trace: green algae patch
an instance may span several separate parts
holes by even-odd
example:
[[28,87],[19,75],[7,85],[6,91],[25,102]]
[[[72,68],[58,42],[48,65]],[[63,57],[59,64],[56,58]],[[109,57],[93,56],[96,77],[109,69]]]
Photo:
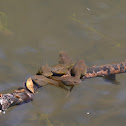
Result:
[[8,22],[6,13],[5,13],[1,11],[0,12],[0,34],[2,34],[6,36],[12,35],[12,33],[8,28]]

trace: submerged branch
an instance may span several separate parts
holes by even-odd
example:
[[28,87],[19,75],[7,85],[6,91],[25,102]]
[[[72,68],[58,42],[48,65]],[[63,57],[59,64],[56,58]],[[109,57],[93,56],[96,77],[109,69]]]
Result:
[[101,77],[110,76],[108,75],[114,74],[125,73],[126,71],[126,61],[124,62],[123,62],[116,64],[109,64],[98,66],[93,66],[89,68],[88,69],[86,74],[84,74],[86,75],[82,77],[83,79],[97,77]]
[[[6,109],[12,106],[17,105],[28,102],[34,99],[33,98],[33,97],[37,89],[48,84],[43,83],[40,87],[37,83],[36,84],[33,80],[33,83],[34,93],[29,90],[26,86],[26,82],[24,83],[22,87],[18,89],[13,91],[12,93],[4,94],[0,94],[0,110],[3,111],[8,110]],[[123,62],[116,64],[109,64],[98,66],[93,66],[87,69],[87,73],[81,78],[84,79],[96,77],[104,77],[117,74],[121,73],[125,73],[126,71],[126,61],[124,62]],[[40,75],[40,80],[37,81],[43,82],[41,78],[42,75]],[[35,75],[33,78],[35,79]]]

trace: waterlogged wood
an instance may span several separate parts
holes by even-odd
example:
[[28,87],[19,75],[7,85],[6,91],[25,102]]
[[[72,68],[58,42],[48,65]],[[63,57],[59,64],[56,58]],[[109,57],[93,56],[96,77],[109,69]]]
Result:
[[114,74],[125,73],[126,71],[126,60],[125,62],[117,63],[119,64],[113,63],[115,64],[109,64],[98,66],[93,66],[87,69],[87,74],[86,72],[85,76],[82,77],[83,79],[97,77],[103,77],[108,76],[112,74]]
[[[61,86],[58,81],[54,81],[53,79],[50,83],[50,79],[49,81],[44,80],[42,75],[38,77],[38,75],[34,75],[36,76],[31,77],[31,82],[32,82],[33,79],[33,83],[31,83],[30,84],[30,89],[29,86],[26,80],[25,84],[24,82],[22,88],[20,88],[16,90],[15,90],[11,93],[4,94],[0,94],[0,110],[3,111],[8,110],[6,109],[12,106],[17,105],[28,102],[32,100],[33,100],[33,96],[34,96],[38,88],[43,87],[43,86],[51,84],[55,86]],[[113,75],[121,73],[125,73],[126,71],[126,61],[124,62],[123,62],[116,64],[109,64],[98,66],[93,66],[89,68],[87,68],[87,72],[83,77],[82,75],[82,79],[92,78],[97,77],[107,77],[105,76],[111,77],[111,75]],[[53,84],[55,83],[52,83],[52,81],[57,83]],[[36,83],[34,82],[36,79]],[[29,92],[29,88],[30,90]],[[38,83],[40,84],[37,84]]]

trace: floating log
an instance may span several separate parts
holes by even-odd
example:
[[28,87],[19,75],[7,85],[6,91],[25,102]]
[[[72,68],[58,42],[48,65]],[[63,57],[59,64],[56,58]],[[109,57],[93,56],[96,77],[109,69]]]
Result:
[[117,63],[119,64],[113,63],[115,64],[109,64],[98,66],[93,66],[89,68],[88,69],[86,74],[82,77],[83,79],[97,77],[102,77],[109,76],[113,74],[125,73],[126,71],[126,60],[125,62]]
[[[26,86],[26,82],[25,82],[22,87],[18,89],[13,91],[12,93],[4,94],[0,94],[0,110],[4,112],[6,111],[4,110],[8,110],[6,109],[12,106],[17,105],[24,103],[31,102],[29,101],[33,100],[33,97],[37,89],[43,86],[45,86],[45,84],[44,84],[40,86],[36,83],[34,81],[33,85],[34,83],[33,87],[35,92],[33,93],[29,90],[28,90]],[[126,71],[126,61],[124,62],[123,62],[116,64],[109,64],[98,66],[93,66],[88,68],[87,71],[87,73],[81,78],[84,79],[98,77],[105,77],[121,73],[125,73]]]
[[[25,83],[23,83],[22,87],[21,87],[16,90],[15,90],[11,93],[4,94],[0,94],[0,108],[1,112],[5,112],[7,109],[8,108],[12,106],[21,104],[29,102],[33,100],[33,98],[34,94],[27,89]],[[34,89],[36,93],[37,89],[41,86],[39,86],[35,84],[34,85]]]

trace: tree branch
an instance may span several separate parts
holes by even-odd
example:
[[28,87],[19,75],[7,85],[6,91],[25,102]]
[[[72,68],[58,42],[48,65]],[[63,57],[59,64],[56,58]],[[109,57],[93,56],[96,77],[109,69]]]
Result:
[[83,79],[97,77],[101,77],[110,76],[108,75],[114,74],[125,73],[126,71],[126,61],[124,62],[123,62],[116,64],[109,64],[98,66],[93,66],[89,68],[88,69],[86,74],[84,74],[86,75],[82,77]]
[[[4,112],[8,108],[12,106],[17,105],[28,102],[32,100],[33,100],[34,93],[30,92],[27,88],[26,86],[26,82],[25,82],[22,87],[18,89],[13,91],[12,93],[4,94],[0,94],[0,110]],[[126,71],[126,61],[124,62],[123,62],[116,64],[109,64],[98,66],[93,66],[87,69],[87,73],[81,78],[84,79],[98,77],[104,77],[109,76],[113,74],[114,76],[114,74],[125,73]],[[33,81],[34,86],[33,86],[35,93],[37,89],[48,84],[42,83],[40,87],[38,84]],[[42,82],[41,78],[41,76],[39,81],[38,79],[38,82]]]

